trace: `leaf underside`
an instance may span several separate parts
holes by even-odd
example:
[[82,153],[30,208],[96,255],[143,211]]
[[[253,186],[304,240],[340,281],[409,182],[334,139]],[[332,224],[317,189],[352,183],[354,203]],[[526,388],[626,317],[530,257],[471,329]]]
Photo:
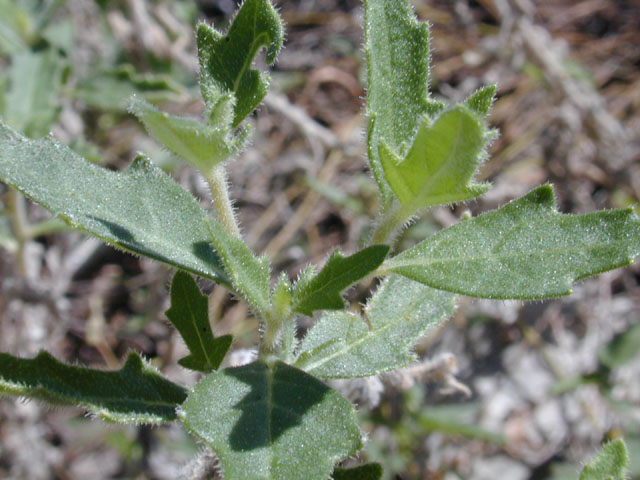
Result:
[[130,102],[129,111],[138,117],[150,134],[171,151],[196,167],[201,171],[206,173],[221,162],[239,152],[246,144],[249,128],[244,129],[237,137],[233,137],[229,122],[221,121],[211,125],[206,125],[196,120],[175,116],[159,110],[140,98],[134,97]]
[[180,409],[179,415],[188,429],[208,444],[219,458],[225,480],[326,480],[337,462],[357,452],[363,445],[353,406],[341,395],[310,375],[281,362],[267,363],[261,360],[241,367],[225,369],[211,374],[198,384]]
[[220,223],[213,219],[209,219],[208,224],[212,241],[228,274],[231,278],[233,286],[240,292],[245,300],[259,312],[267,312],[270,308],[270,294],[269,290],[270,270],[269,258],[266,256],[256,257],[250,248],[239,238],[232,235],[226,231]]
[[171,287],[171,307],[166,312],[167,317],[180,333],[191,353],[177,362],[186,368],[206,373],[217,370],[231,344],[232,339],[231,335],[225,335],[217,338],[213,336],[209,320],[207,296],[201,293],[194,279],[188,274],[184,272],[177,272],[174,276]]
[[341,295],[342,291],[354,283],[368,275],[381,265],[389,251],[389,247],[385,245],[375,245],[364,249],[348,257],[344,257],[340,251],[334,251],[323,268],[316,275],[308,277],[294,286],[293,297],[293,310],[311,316],[314,310],[337,310],[345,308],[345,303]]
[[442,231],[385,262],[380,270],[400,274],[435,288],[476,297],[500,299],[537,299],[570,294],[573,283],[585,277],[630,264],[640,252],[640,221],[631,209],[604,211],[580,215],[564,215],[557,212],[552,186],[546,185],[535,189],[525,196],[513,201],[499,209],[459,223]]
[[173,266],[225,284],[229,282],[212,247],[206,222],[207,214],[192,195],[187,192],[161,170],[144,157],[139,156],[125,172],[113,172],[85,161],[68,148],[51,139],[28,140],[0,122],[0,180],[4,181],[70,224],[110,244],[131,252],[150,257]]
[[626,474],[629,464],[629,458],[626,446],[622,439],[617,439],[605,444],[596,457],[584,467],[580,475],[579,480],[624,480],[627,478]]
[[167,380],[155,369],[146,364],[136,353],[130,353],[122,369],[118,371],[102,371],[63,364],[43,350],[33,359],[23,359],[0,352],[0,395],[14,395],[43,400],[52,404],[78,406],[107,421],[121,423],[159,423],[176,420],[175,410],[185,399],[187,395],[183,388]]
[[326,314],[307,334],[300,346],[295,364],[299,368],[321,378],[344,378],[369,376],[405,366],[415,359],[412,349],[423,336],[449,318],[455,309],[455,295],[431,288],[403,277],[393,275],[384,280],[365,308],[366,320],[357,315],[346,312],[334,312]]

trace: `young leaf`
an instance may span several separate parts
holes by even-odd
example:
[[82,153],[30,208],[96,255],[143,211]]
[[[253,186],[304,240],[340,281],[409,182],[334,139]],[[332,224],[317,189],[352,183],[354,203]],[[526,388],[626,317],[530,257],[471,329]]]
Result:
[[581,215],[563,215],[557,212],[552,186],[547,185],[538,188],[499,209],[459,223],[435,235],[384,263],[379,272],[394,272],[436,288],[470,296],[499,299],[537,299],[569,294],[573,283],[585,277],[632,263],[640,251],[640,221],[631,209],[604,211]]
[[314,310],[337,310],[345,308],[345,303],[341,295],[342,291],[354,283],[368,275],[381,265],[389,251],[389,247],[385,245],[375,245],[364,249],[348,257],[344,257],[341,252],[337,250],[333,252],[323,269],[314,276],[305,275],[294,287],[293,296],[293,311],[299,312],[306,315],[311,315]]
[[248,303],[255,308],[257,312],[265,313],[270,311],[270,297],[269,286],[270,274],[269,259],[265,256],[257,258],[250,249],[241,239],[230,234],[215,219],[209,219],[208,223],[212,241],[232,281],[233,285]]
[[269,0],[245,0],[225,36],[203,23],[198,26],[197,35],[198,53],[201,67],[200,80],[202,95],[210,113],[215,116],[221,102],[226,103],[230,101],[233,105],[233,120],[230,126],[235,127],[256,108],[267,92],[269,84],[269,78],[267,74],[250,68],[256,54],[262,47],[266,47],[266,60],[269,65],[274,63],[283,41],[283,29],[281,20]]
[[127,423],[159,423],[176,420],[175,410],[187,397],[186,391],[181,387],[167,380],[156,370],[147,364],[135,353],[130,353],[123,368],[118,371],[101,371],[63,364],[46,352],[42,351],[33,359],[18,358],[5,353],[0,353],[0,395],[15,395],[43,400],[50,403],[61,405],[77,405],[110,422]]
[[171,151],[196,167],[205,174],[218,164],[241,150],[245,146],[249,130],[248,128],[244,129],[237,138],[233,136],[229,124],[223,121],[218,124],[205,125],[195,120],[175,116],[159,110],[141,99],[135,97],[131,100],[129,111],[137,116],[139,120],[143,122],[148,132]]
[[497,88],[497,85],[489,85],[478,90],[467,99],[465,103],[470,109],[479,115],[484,116],[488,114],[490,108],[494,101]]
[[166,174],[144,157],[138,157],[126,172],[113,172],[85,161],[68,148],[51,139],[28,140],[0,122],[0,179],[18,190],[72,225],[113,245],[138,254],[144,255],[224,284],[230,283],[220,265],[218,257],[210,245],[211,239],[206,223],[207,214],[194,197],[183,189]]
[[174,276],[171,287],[171,307],[166,312],[167,317],[180,333],[189,349],[191,354],[177,361],[183,367],[206,373],[217,370],[231,344],[232,338],[230,334],[214,338],[210,325],[208,311],[208,301],[206,296],[201,293],[195,281],[189,274],[178,271]]
[[482,194],[490,188],[490,184],[477,184],[471,180],[483,156],[483,152],[488,139],[485,130],[484,120],[465,106],[460,105],[441,114],[433,122],[425,115],[409,151],[404,158],[396,155],[383,139],[380,144],[380,159],[387,181],[402,204],[412,206],[414,211],[424,207],[468,200]]
[[629,458],[626,446],[622,439],[617,439],[605,444],[596,457],[584,467],[580,475],[579,480],[626,480],[626,474],[629,464]]
[[358,427],[353,406],[341,395],[310,375],[278,361],[271,363],[259,361],[241,367],[225,369],[211,374],[198,384],[181,407],[178,414],[188,429],[208,444],[220,460],[224,480],[244,480],[250,475],[251,480],[326,480],[337,462],[357,452],[362,447],[362,436]]
[[398,276],[389,276],[380,286],[365,308],[366,321],[359,316],[346,312],[333,312],[326,315],[307,333],[300,346],[295,366],[321,378],[344,378],[369,376],[405,366],[416,358],[411,349],[425,334],[445,321],[455,310],[455,294],[432,289],[420,283]]
[[389,201],[392,194],[386,182],[378,152],[382,140],[389,149],[403,156],[408,149],[408,142],[415,136],[424,115],[435,114],[442,106],[429,98],[428,86],[429,80],[429,26],[416,20],[408,0],[364,0],[365,22],[364,28],[368,78],[367,111],[369,119],[368,137],[369,159],[373,173],[381,191],[383,202]]
[[377,463],[371,463],[352,468],[344,469],[346,468],[335,468],[332,476],[332,480],[379,480],[382,478],[383,470],[381,465]]

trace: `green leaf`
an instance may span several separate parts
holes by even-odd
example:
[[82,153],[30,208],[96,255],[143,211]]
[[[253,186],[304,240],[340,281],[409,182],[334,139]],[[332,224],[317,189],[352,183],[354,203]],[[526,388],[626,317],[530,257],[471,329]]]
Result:
[[269,258],[265,256],[257,258],[246,244],[239,238],[232,235],[225,230],[220,223],[213,219],[209,219],[208,223],[212,241],[232,281],[233,285],[246,301],[258,312],[263,314],[270,311],[270,294],[269,289],[270,273]]
[[177,94],[185,90],[167,75],[160,75],[149,73],[137,73],[131,64],[127,64],[110,69],[101,69],[84,78],[80,79],[71,92],[74,97],[82,101],[91,107],[106,111],[114,111],[119,112],[126,111],[130,98],[134,95],[152,101],[165,101],[179,98]]
[[137,116],[139,120],[143,122],[148,132],[171,151],[198,168],[202,172],[206,174],[214,167],[221,162],[242,150],[246,144],[249,128],[245,128],[238,137],[233,136],[229,124],[223,121],[218,124],[210,125],[205,125],[196,120],[170,115],[157,109],[140,98],[133,97],[128,110]]
[[0,16],[0,52],[11,54],[15,54],[26,50],[33,34],[34,23],[24,5],[22,5],[14,0],[0,0],[0,12],[3,12]]
[[581,215],[563,215],[557,212],[552,186],[547,185],[538,188],[499,209],[459,223],[435,235],[384,263],[377,273],[394,272],[436,288],[472,296],[499,299],[539,299],[571,293],[572,284],[585,277],[632,263],[640,251],[640,221],[631,209],[604,211]]
[[367,112],[369,119],[368,137],[369,157],[372,170],[381,191],[383,202],[388,201],[392,194],[386,182],[378,152],[380,144],[383,140],[390,150],[403,157],[409,147],[408,142],[415,136],[425,114],[432,115],[441,109],[442,105],[429,98],[428,86],[429,80],[429,28],[427,24],[417,21],[408,0],[364,0],[365,22],[364,27],[368,77]]
[[321,378],[344,378],[369,376],[405,366],[416,358],[411,350],[427,332],[435,328],[447,319],[455,310],[455,294],[432,289],[420,283],[398,276],[391,276],[384,281],[365,307],[366,321],[359,316],[346,312],[333,312],[326,315],[307,333],[300,346],[295,366]]
[[12,64],[9,70],[9,87],[6,93],[1,114],[6,122],[15,129],[24,133],[30,137],[40,137],[48,134],[51,126],[56,121],[61,108],[59,104],[60,92],[63,76],[63,64],[55,51],[49,49],[38,52],[24,51],[12,56]]
[[202,294],[195,281],[189,274],[178,271],[174,276],[171,287],[171,307],[166,312],[167,317],[180,333],[189,349],[191,354],[177,361],[183,367],[207,373],[218,369],[231,344],[232,339],[231,335],[225,335],[214,339],[209,320],[207,296]]
[[622,439],[617,439],[605,444],[596,457],[584,467],[580,475],[579,480],[626,480],[626,474],[629,463],[629,458],[626,446]]
[[385,245],[375,245],[364,249],[348,257],[344,257],[340,251],[334,251],[321,271],[314,276],[308,275],[303,276],[294,287],[293,296],[293,311],[299,312],[306,315],[312,315],[313,310],[339,310],[345,308],[345,303],[341,295],[342,291],[354,283],[368,275],[381,265],[389,251],[389,247]]
[[206,222],[207,214],[194,197],[183,189],[166,174],[144,157],[138,157],[126,172],[113,172],[87,162],[66,147],[51,139],[28,140],[0,122],[0,179],[17,189],[53,213],[63,218],[75,228],[79,228],[117,247],[152,258],[225,284],[230,282],[220,266],[218,257],[210,245],[211,239]]
[[211,27],[203,23],[198,26],[197,35],[198,53],[201,67],[200,80],[202,95],[211,115],[215,116],[221,104],[231,102],[233,106],[233,120],[231,126],[235,127],[256,108],[268,91],[269,83],[269,75],[250,68],[255,56],[262,47],[266,47],[266,60],[269,65],[274,63],[283,41],[283,27],[279,16],[269,0],[245,0],[238,12],[226,35],[221,34]]
[[77,405],[110,422],[127,423],[160,423],[176,419],[175,409],[187,398],[186,391],[181,387],[167,380],[156,369],[145,363],[136,353],[130,353],[123,368],[118,371],[99,371],[76,366],[65,365],[43,350],[33,359],[18,358],[5,353],[0,353],[0,395],[15,395],[42,400],[56,405]]
[[611,369],[624,365],[640,354],[640,323],[635,323],[625,331],[617,335],[598,352],[599,361]]
[[406,157],[402,158],[392,151],[384,140],[380,143],[380,158],[387,181],[402,204],[412,206],[414,210],[434,205],[458,202],[471,199],[487,191],[491,185],[473,183],[472,177],[484,156],[484,149],[488,139],[484,124],[484,120],[468,108],[461,105],[443,113],[433,122],[425,115],[414,141]]
[[337,462],[356,453],[362,447],[362,436],[358,427],[353,406],[341,395],[310,375],[278,361],[271,363],[259,361],[241,367],[225,369],[211,374],[198,384],[181,407],[178,414],[188,429],[208,444],[220,460],[224,480],[326,480]]
[[371,463],[352,468],[344,469],[346,468],[335,468],[331,478],[334,480],[379,480],[382,478],[383,470],[381,465],[377,463]]
[[497,88],[497,85],[489,85],[478,90],[467,99],[464,103],[473,111],[482,116],[486,116],[494,101]]

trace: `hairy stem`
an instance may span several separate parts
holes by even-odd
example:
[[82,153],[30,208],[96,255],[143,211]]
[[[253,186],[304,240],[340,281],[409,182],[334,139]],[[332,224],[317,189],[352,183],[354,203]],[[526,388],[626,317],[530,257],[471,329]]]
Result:
[[259,356],[262,357],[273,354],[277,354],[279,344],[281,327],[285,319],[283,318],[277,318],[269,314],[263,323],[263,331],[260,346]]
[[237,237],[241,237],[239,228],[231,200],[229,194],[226,177],[226,173],[223,165],[218,165],[212,169],[206,178],[209,185],[218,219],[227,232]]
[[369,245],[382,244],[393,244],[402,227],[412,216],[412,209],[401,205],[393,204],[388,208],[382,208],[378,215],[378,219],[375,223],[375,228],[370,238]]

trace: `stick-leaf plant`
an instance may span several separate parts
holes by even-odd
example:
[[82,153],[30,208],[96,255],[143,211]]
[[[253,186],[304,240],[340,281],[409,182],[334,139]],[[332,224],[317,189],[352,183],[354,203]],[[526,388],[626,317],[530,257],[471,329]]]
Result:
[[[130,109],[161,144],[198,169],[210,184],[215,212],[211,213],[148,158],[140,155],[125,172],[112,172],[88,162],[52,138],[31,139],[0,122],[0,178],[72,226],[121,249],[153,258],[176,268],[167,316],[182,336],[191,353],[178,363],[206,375],[191,389],[173,384],[133,352],[120,371],[106,372],[62,364],[45,352],[30,360],[0,353],[0,394],[36,398],[56,404],[75,404],[111,422],[158,423],[177,420],[215,451],[225,480],[309,480],[381,478],[379,464],[343,470],[337,464],[360,451],[364,442],[352,405],[322,380],[371,376],[405,366],[414,360],[413,346],[455,312],[456,295],[501,299],[538,299],[569,294],[574,281],[631,263],[640,252],[640,222],[631,209],[598,212],[585,215],[562,215],[556,210],[553,188],[546,184],[496,210],[447,228],[405,251],[392,254],[395,239],[410,219],[437,205],[468,201],[487,191],[491,185],[473,180],[495,133],[484,120],[494,100],[496,86],[482,88],[460,104],[446,105],[429,95],[429,27],[415,18],[408,0],[365,0],[365,50],[368,69],[367,138],[370,167],[380,192],[379,211],[368,246],[347,256],[336,249],[321,268],[311,265],[294,281],[281,273],[274,284],[269,258],[256,256],[243,239],[227,191],[224,163],[245,147],[251,128],[243,121],[259,104],[269,88],[269,76],[252,68],[253,57],[264,47],[268,65],[274,62],[284,40],[281,19],[269,0],[245,0],[226,34],[202,22],[197,29],[201,93],[206,107],[201,121],[166,114],[140,98],[131,98]],[[231,336],[213,337],[206,302],[191,274],[215,281],[248,303],[260,324],[259,359],[242,367],[220,368],[232,341]],[[345,310],[344,289],[372,275],[383,279],[360,314]],[[319,318],[300,340],[295,331],[299,318],[315,314]],[[596,463],[588,471],[605,468]]]

